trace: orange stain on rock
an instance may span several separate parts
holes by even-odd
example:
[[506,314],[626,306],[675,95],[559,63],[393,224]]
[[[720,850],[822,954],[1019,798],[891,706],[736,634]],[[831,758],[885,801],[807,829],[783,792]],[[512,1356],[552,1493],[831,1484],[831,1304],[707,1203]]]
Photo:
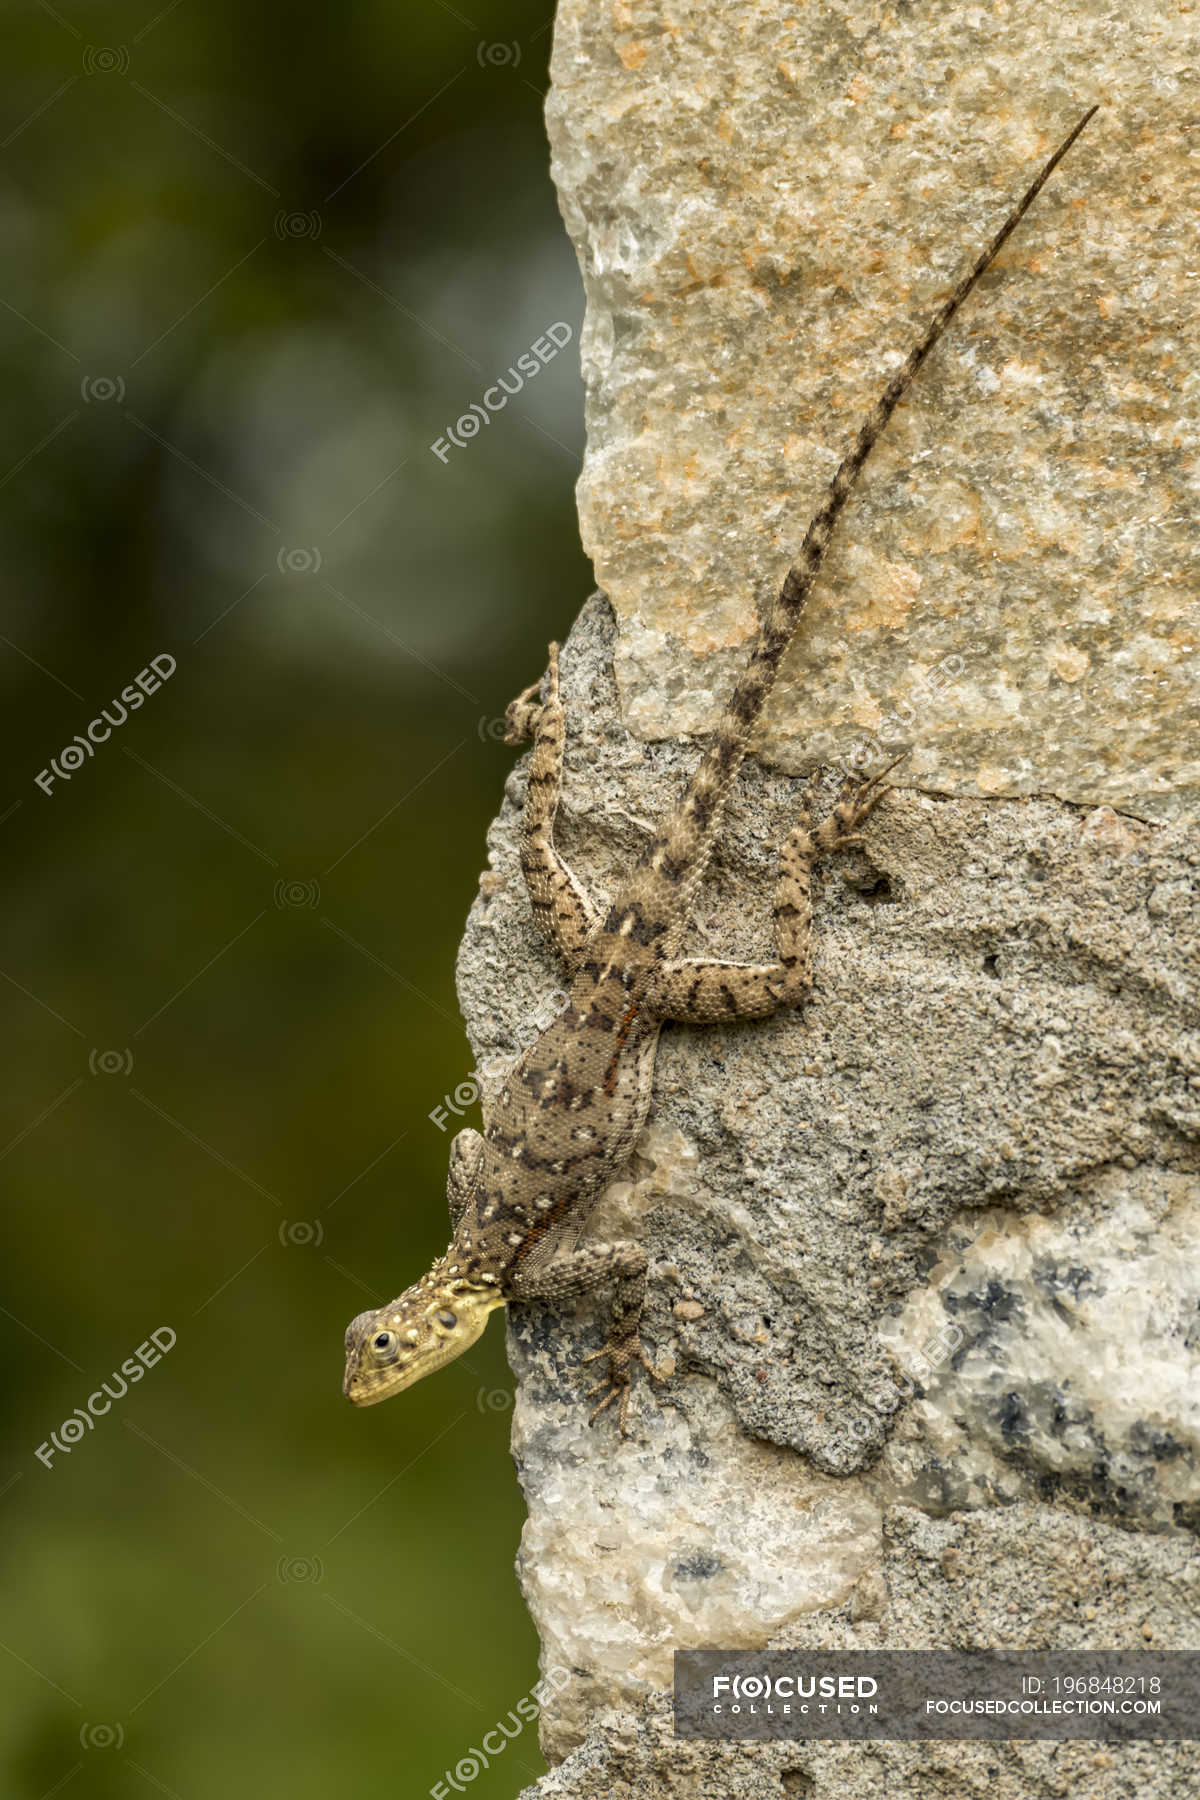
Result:
[[1064,682],[1071,683],[1077,682],[1090,667],[1090,658],[1086,652],[1076,646],[1065,644],[1061,644],[1054,647],[1048,654],[1048,661],[1052,669]]
[[898,627],[903,624],[915,603],[922,584],[922,577],[916,569],[907,564],[890,562],[876,564],[869,579],[869,598],[856,612],[847,614],[845,622],[848,629],[859,631]]

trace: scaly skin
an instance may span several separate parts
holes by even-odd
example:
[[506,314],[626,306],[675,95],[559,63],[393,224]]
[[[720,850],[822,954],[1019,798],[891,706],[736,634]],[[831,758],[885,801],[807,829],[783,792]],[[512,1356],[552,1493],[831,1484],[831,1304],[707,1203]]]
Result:
[[533,736],[521,861],[535,916],[570,971],[569,1004],[518,1061],[486,1113],[484,1134],[465,1129],[453,1141],[448,1189],[454,1240],[432,1271],[386,1306],[360,1314],[347,1329],[345,1393],[357,1405],[373,1403],[403,1389],[461,1353],[484,1330],[489,1312],[511,1300],[555,1300],[611,1283],[615,1294],[603,1356],[608,1366],[591,1419],[617,1399],[621,1432],[626,1430],[631,1365],[638,1361],[653,1374],[638,1337],[646,1284],[646,1252],[634,1242],[578,1246],[595,1198],[630,1155],[649,1109],[655,1049],[663,1022],[712,1023],[766,1015],[802,1001],[811,983],[811,871],[820,858],[851,843],[884,792],[881,770],[866,783],[848,786],[829,819],[813,829],[810,793],[783,848],[774,912],[778,961],[756,966],[677,957],[717,834],[726,800],[818,573],[835,524],[876,441],[926,356],[1093,114],[1093,107],[1060,146],[943,306],[873,406],[807,532],[799,555],[761,626],[751,658],[681,803],[602,916],[558,853],[552,836],[562,773],[564,721],[558,686],[558,647],[552,644],[544,696],[536,683],[508,708],[509,743]]

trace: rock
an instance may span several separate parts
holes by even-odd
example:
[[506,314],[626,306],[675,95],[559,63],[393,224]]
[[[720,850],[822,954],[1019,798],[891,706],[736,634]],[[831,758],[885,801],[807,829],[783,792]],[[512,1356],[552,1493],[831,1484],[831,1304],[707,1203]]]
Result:
[[[1194,229],[1183,83],[1200,47],[1198,17],[1052,4],[1035,35],[998,8],[775,7],[752,0],[561,0],[549,108],[556,180],[588,284],[589,453],[579,492],[585,536],[607,594],[585,605],[563,653],[569,743],[559,845],[592,891],[612,890],[679,794],[751,640],[755,607],[779,580],[829,473],[887,372],[1031,170],[1093,97],[1105,105],[896,418],[845,525],[735,799],[694,920],[692,954],[768,956],[777,846],[795,817],[799,771],[867,758],[901,735],[915,750],[857,848],[824,869],[817,892],[815,989],[804,1010],[759,1023],[663,1033],[652,1117],[629,1170],[602,1200],[593,1235],[637,1231],[651,1254],[646,1340],[664,1380],[637,1383],[632,1439],[584,1422],[603,1305],[511,1309],[508,1346],[520,1381],[513,1444],[529,1509],[519,1569],[547,1662],[573,1672],[541,1720],[551,1772],[538,1799],[924,1795],[1180,1797],[1192,1791],[1188,1744],[677,1744],[670,1731],[671,1651],[686,1647],[1175,1646],[1193,1643],[1200,1590],[1200,1327],[1200,1062],[1194,530],[1183,484],[1198,451],[1185,271]],[[512,774],[460,958],[459,989],[479,1063],[511,1054],[563,977],[533,927],[516,854],[525,763]],[[822,777],[819,810],[836,798],[837,769]]]
[[589,449],[578,492],[584,542],[621,624],[615,656],[625,722],[645,738],[709,728],[745,659],[757,608],[778,587],[824,486],[886,378],[1044,158],[1092,101],[1103,106],[922,374],[867,470],[760,735],[764,753],[793,772],[900,740],[915,746],[907,778],[947,794],[1053,794],[1162,819],[1194,806],[1200,784],[1194,654],[1200,632],[1194,499],[1200,420],[1195,404],[1194,237],[1199,192],[1189,99],[1200,32],[1194,11],[1148,14],[1133,0],[1094,7],[1056,0],[1034,29],[1007,4],[910,9],[852,0],[783,9],[772,0],[561,0],[547,110],[560,203],[582,266],[589,305],[582,341]]
[[[1167,1643],[1194,1643],[1200,1564],[1182,1539],[1132,1533],[1045,1507],[1018,1505],[931,1521],[923,1513],[897,1505],[882,1514],[881,1573],[889,1604],[879,1620],[857,1618],[852,1606],[825,1611],[772,1636],[778,1648],[985,1647],[998,1642],[1031,1649],[1144,1642],[1133,1621],[1152,1609]],[[893,1800],[897,1794],[935,1800],[1013,1796],[1015,1800],[1077,1800],[1093,1795],[1181,1800],[1195,1792],[1195,1743],[1012,1742],[987,1744],[890,1742],[729,1745],[674,1739],[668,1701],[656,1694],[635,1712],[612,1708],[597,1715],[589,1738],[528,1794],[525,1800],[711,1800],[777,1800],[795,1795],[827,1800]],[[1082,1596],[1096,1601],[1085,1631],[1080,1620]],[[946,1576],[947,1555],[957,1556],[957,1576]]]

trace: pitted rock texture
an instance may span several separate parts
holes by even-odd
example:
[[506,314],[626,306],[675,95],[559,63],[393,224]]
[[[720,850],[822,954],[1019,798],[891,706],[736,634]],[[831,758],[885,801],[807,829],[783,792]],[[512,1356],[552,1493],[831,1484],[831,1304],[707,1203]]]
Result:
[[912,742],[911,776],[929,790],[982,796],[1045,793],[1158,819],[1179,816],[1200,792],[1200,711],[1191,664],[1200,635],[1195,489],[1200,466],[1194,245],[1200,188],[1195,146],[1200,18],[1194,7],[1123,0],[919,7],[859,0],[561,0],[547,111],[560,204],[584,273],[588,449],[578,493],[584,542],[620,622],[616,663],[625,722],[649,739],[711,727],[744,659],[760,604],[779,584],[826,482],[888,375],[1049,151],[1093,101],[1102,108],[927,365],[875,455],[849,511],[761,734],[764,754],[794,772],[837,757],[862,761],[886,743]]
[[[1200,1517],[1200,993],[1200,833],[1043,799],[985,802],[896,789],[876,811],[861,846],[826,865],[816,899],[816,986],[807,1007],[763,1022],[663,1033],[652,1116],[629,1173],[604,1195],[589,1234],[642,1236],[652,1259],[645,1336],[666,1380],[638,1384],[634,1438],[586,1425],[584,1354],[600,1345],[604,1301],[511,1310],[510,1353],[521,1382],[513,1442],[529,1506],[520,1573],[549,1658],[576,1673],[542,1723],[548,1750],[560,1755],[582,1741],[600,1709],[648,1705],[670,1683],[673,1648],[709,1644],[750,1647],[804,1627],[818,1634],[839,1618],[893,1620],[879,1647],[916,1641],[888,1598],[903,1577],[880,1522],[899,1505],[985,1533],[1020,1509],[1053,1501],[1057,1531],[1112,1528],[1095,1543],[1147,1546],[1185,1564]],[[559,845],[593,893],[610,892],[681,790],[698,752],[686,743],[639,744],[620,723],[611,663],[615,626],[605,599],[595,595],[572,630],[561,663],[569,731]],[[481,1064],[512,1056],[562,975],[534,927],[517,859],[524,763],[513,772],[459,964],[460,994]],[[752,765],[744,772],[697,915],[691,949],[742,958],[768,954],[777,851],[798,803],[796,780]],[[1025,1572],[981,1612],[980,1643],[1013,1643],[1006,1606],[1024,1607],[1025,1583],[1046,1577],[1044,1543],[1024,1538]],[[1130,1612],[1128,1642],[1157,1619],[1165,1647],[1181,1643],[1153,1606]],[[836,776],[822,785],[818,811],[835,797]]]

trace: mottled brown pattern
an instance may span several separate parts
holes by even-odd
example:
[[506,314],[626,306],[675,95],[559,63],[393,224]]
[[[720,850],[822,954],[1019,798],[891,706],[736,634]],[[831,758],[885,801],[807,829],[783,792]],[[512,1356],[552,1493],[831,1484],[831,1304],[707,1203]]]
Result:
[[400,1390],[455,1356],[479,1335],[491,1310],[509,1300],[556,1300],[610,1282],[615,1294],[603,1356],[608,1368],[592,1418],[615,1399],[625,1430],[631,1364],[650,1368],[640,1345],[639,1325],[646,1287],[646,1253],[634,1242],[579,1246],[595,1197],[632,1151],[649,1109],[655,1048],[665,1020],[710,1023],[765,1016],[803,999],[811,983],[811,870],[819,859],[848,845],[883,795],[884,768],[863,784],[850,784],[829,818],[813,829],[810,795],[782,848],[774,915],[778,961],[755,966],[676,957],[719,830],[722,809],[817,576],[836,522],[876,441],[932,347],[1092,115],[1093,107],[1059,148],[941,308],[869,413],[836,474],[760,632],[728,709],[672,818],[652,842],[602,917],[553,844],[566,734],[554,644],[544,685],[533,684],[509,707],[509,742],[532,736],[521,861],[535,919],[571,973],[569,1004],[522,1056],[486,1117],[484,1134],[465,1130],[455,1138],[447,1188],[454,1240],[433,1270],[389,1305],[360,1315],[348,1328],[345,1392],[360,1405]]

